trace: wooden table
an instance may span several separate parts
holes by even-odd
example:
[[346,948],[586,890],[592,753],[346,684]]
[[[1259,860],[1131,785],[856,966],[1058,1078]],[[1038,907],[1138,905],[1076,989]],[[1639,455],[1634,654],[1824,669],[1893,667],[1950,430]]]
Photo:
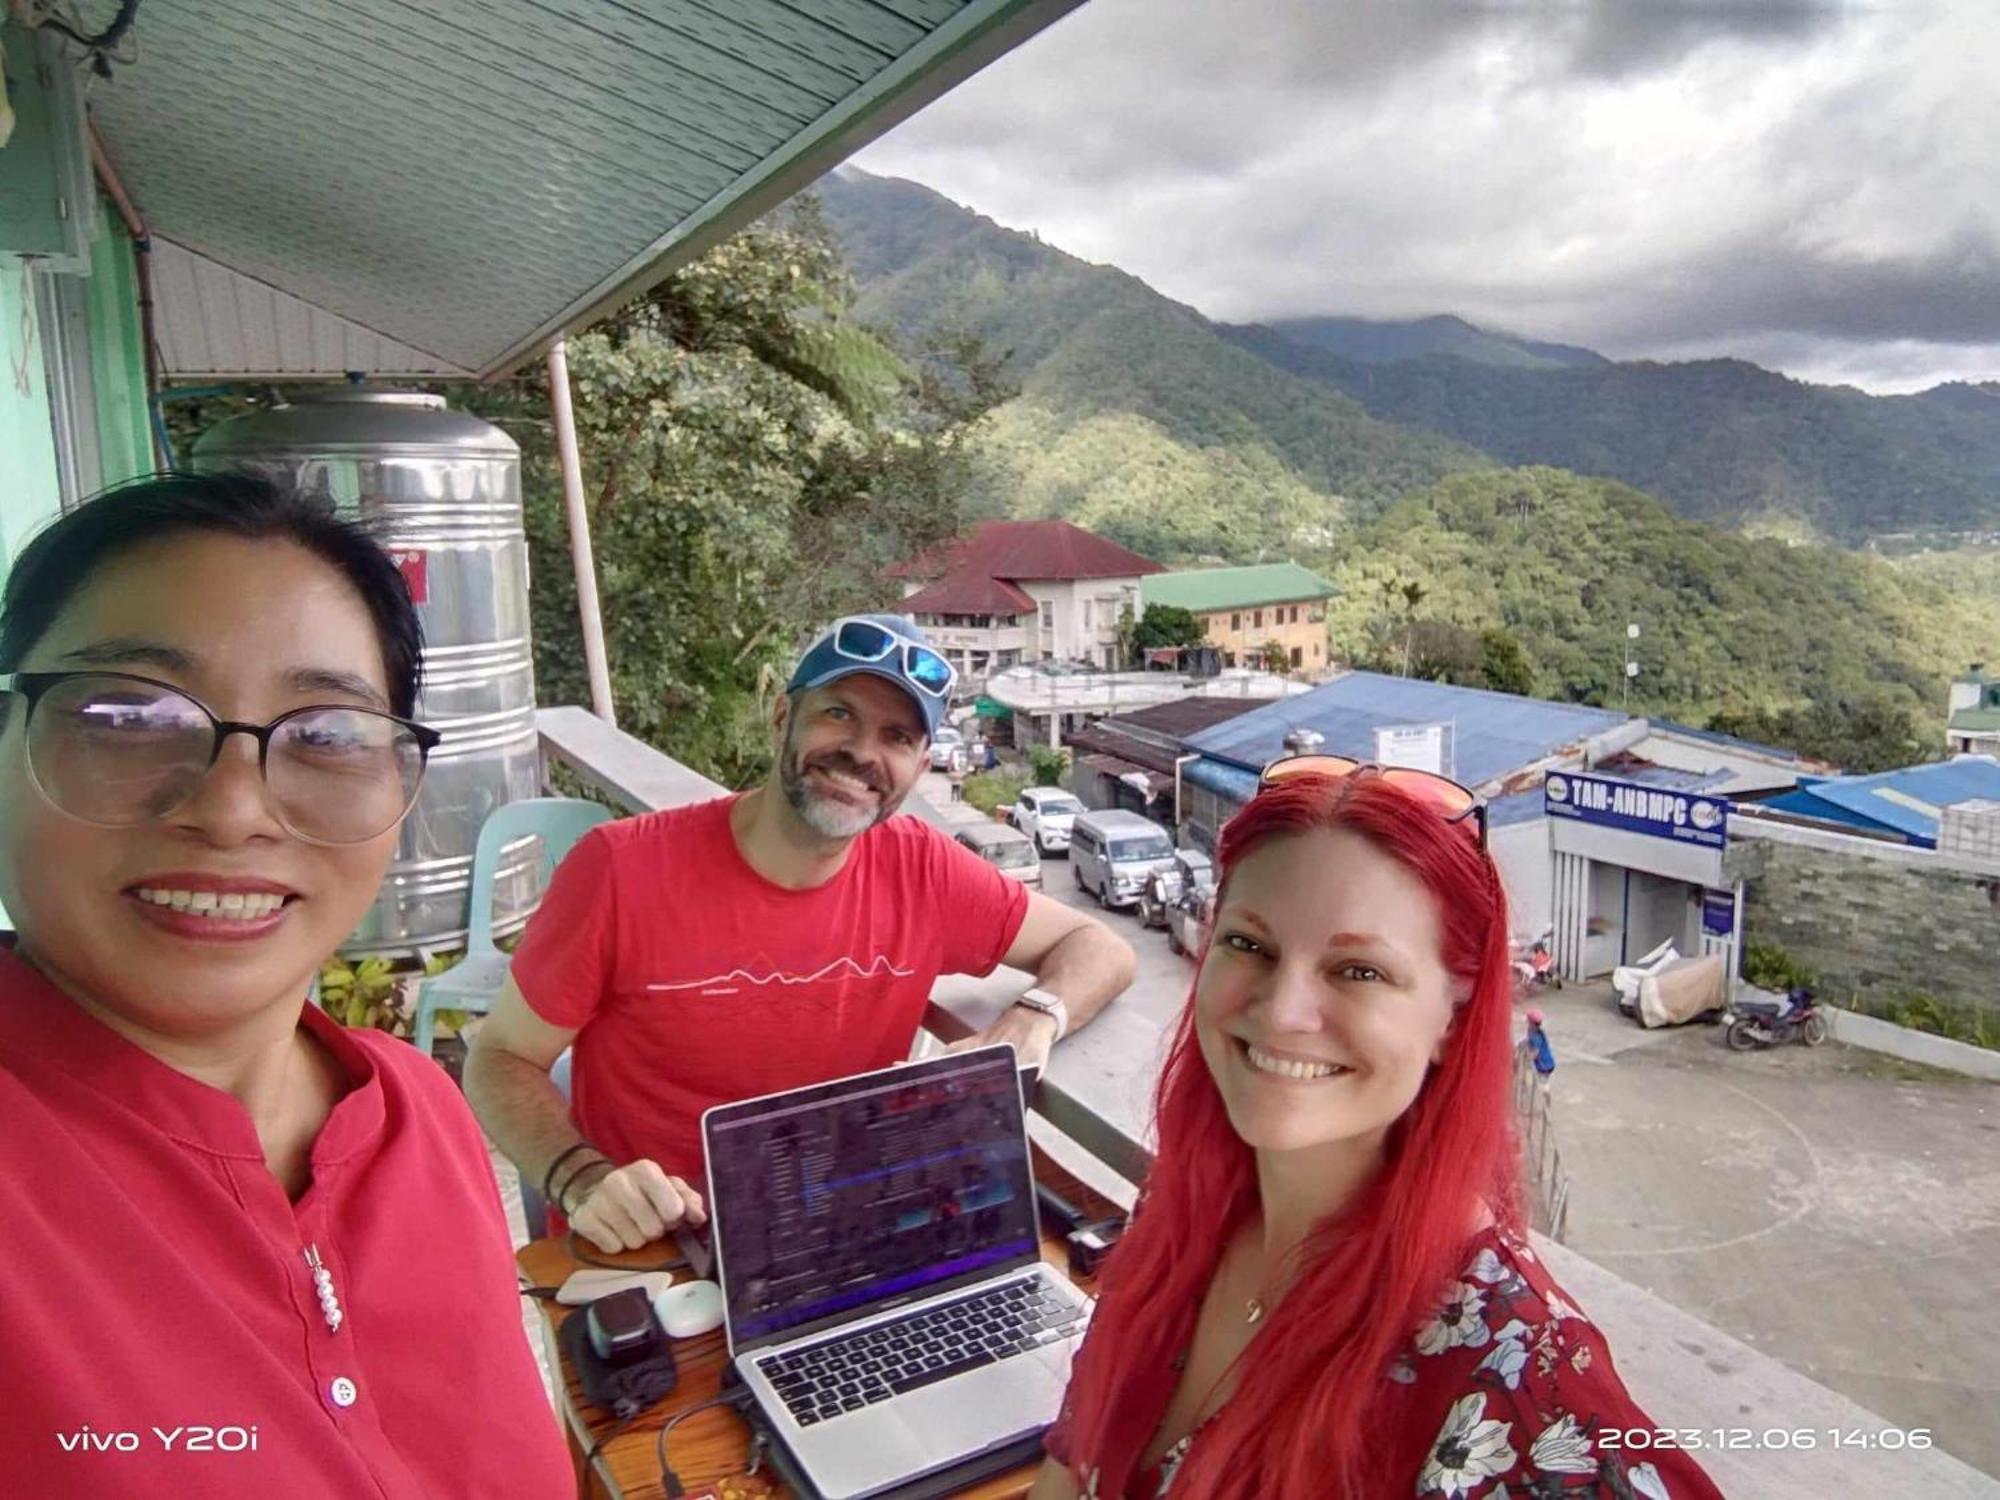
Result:
[[[579,1310],[540,1300],[549,1367],[559,1372],[558,1402],[578,1472],[578,1493],[582,1500],[663,1500],[665,1493],[657,1458],[657,1433],[670,1417],[717,1395],[727,1355],[723,1331],[673,1342],[679,1380],[674,1393],[601,1448],[586,1473],[583,1456],[617,1421],[586,1402],[577,1375],[562,1358],[555,1330]],[[682,1421],[668,1440],[669,1456],[690,1500],[712,1495],[718,1500],[788,1500],[792,1492],[765,1469],[756,1476],[745,1475],[751,1436],[747,1423],[730,1407],[716,1407]],[[578,1265],[563,1239],[543,1238],[524,1246],[516,1256],[523,1271],[539,1286],[559,1286]],[[1036,1176],[1092,1217],[1110,1215],[1116,1208],[1034,1149]],[[1039,1466],[1029,1465],[961,1492],[977,1500],[1010,1500],[1028,1493]],[[642,1266],[673,1257],[671,1244],[658,1244],[604,1260]],[[1067,1271],[1067,1254],[1060,1237],[1043,1236],[1043,1259]],[[684,1270],[675,1273],[677,1281],[689,1277]],[[1093,1281],[1078,1283],[1089,1292]]]

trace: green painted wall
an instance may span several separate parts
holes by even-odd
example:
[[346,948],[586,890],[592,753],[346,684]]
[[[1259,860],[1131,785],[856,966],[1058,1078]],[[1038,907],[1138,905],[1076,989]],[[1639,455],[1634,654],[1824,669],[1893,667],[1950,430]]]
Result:
[[0,254],[0,562],[10,561],[25,539],[60,509],[60,493],[45,381],[41,330],[36,315],[33,290],[22,258]]
[[[21,258],[0,254],[0,567],[9,563],[27,537],[59,510],[60,500],[52,431],[44,384],[43,354],[32,289]],[[0,909],[0,927],[12,927],[4,909]]]
[[101,230],[93,248],[92,269],[88,281],[88,310],[92,370],[103,481],[107,486],[153,471],[156,466],[152,441],[134,248],[120,221],[107,205],[100,217]]

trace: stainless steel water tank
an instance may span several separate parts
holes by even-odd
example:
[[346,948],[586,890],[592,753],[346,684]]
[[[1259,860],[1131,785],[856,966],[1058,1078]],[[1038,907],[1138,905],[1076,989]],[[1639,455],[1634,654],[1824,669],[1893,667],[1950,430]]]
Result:
[[[406,954],[462,947],[466,927],[471,863],[480,827],[494,807],[539,793],[539,767],[518,447],[505,432],[477,418],[448,410],[442,396],[347,386],[219,423],[196,443],[193,460],[198,471],[249,470],[334,499],[344,512],[372,519],[409,580],[425,630],[424,683],[417,716],[443,732],[418,802],[402,830],[396,857],[376,904],[343,951],[352,954]],[[495,926],[500,933],[521,925],[540,895],[535,841],[524,840],[506,850],[496,881]]]

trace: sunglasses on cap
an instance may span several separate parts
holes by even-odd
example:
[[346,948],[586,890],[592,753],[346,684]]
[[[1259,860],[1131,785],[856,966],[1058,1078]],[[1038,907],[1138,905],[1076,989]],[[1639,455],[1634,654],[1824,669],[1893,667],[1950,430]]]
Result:
[[1487,846],[1486,804],[1470,789],[1442,775],[1414,768],[1382,765],[1335,755],[1309,754],[1288,757],[1268,763],[1259,777],[1259,789],[1299,776],[1318,776],[1338,780],[1365,775],[1377,776],[1435,810],[1447,823],[1458,824],[1469,818],[1474,821],[1477,846],[1483,851]]
[[861,617],[849,617],[837,621],[807,657],[827,646],[840,658],[861,663],[873,664],[885,661],[900,650],[900,675],[913,687],[936,699],[947,699],[957,675],[950,663],[934,649],[894,632],[878,622]]

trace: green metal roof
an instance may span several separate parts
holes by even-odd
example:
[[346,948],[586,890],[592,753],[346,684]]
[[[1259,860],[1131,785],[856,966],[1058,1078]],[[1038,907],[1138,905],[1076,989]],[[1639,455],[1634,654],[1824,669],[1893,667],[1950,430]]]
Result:
[[159,336],[168,374],[281,377],[382,369],[498,374],[636,294],[812,181],[899,121],[1076,6],[1081,0],[341,0],[151,0],[138,10],[124,61],[91,88],[91,108],[108,154],[171,269],[159,285]]
[[1167,604],[1199,613],[1326,598],[1336,595],[1335,586],[1303,566],[1292,562],[1276,563],[1156,574],[1141,579],[1141,597],[1144,605]]
[[1951,715],[1948,728],[1954,731],[1977,732],[2000,732],[2000,708],[1973,707],[1959,710]]

